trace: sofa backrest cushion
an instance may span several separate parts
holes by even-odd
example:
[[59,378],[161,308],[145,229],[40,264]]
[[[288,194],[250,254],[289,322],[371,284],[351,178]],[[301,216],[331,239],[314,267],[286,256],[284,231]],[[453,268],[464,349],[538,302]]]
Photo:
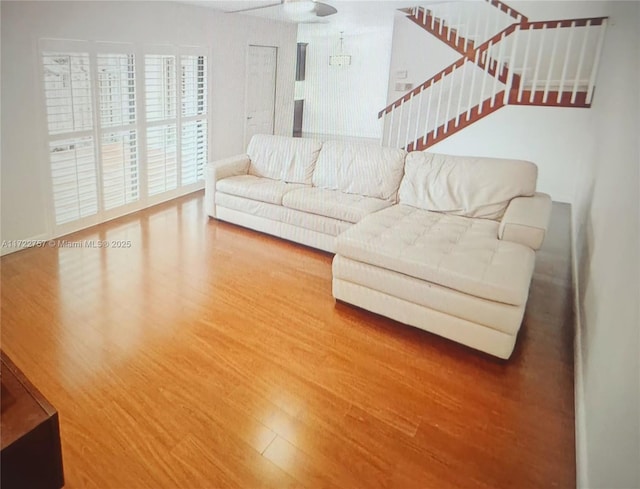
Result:
[[312,139],[308,139],[259,134],[252,137],[247,148],[247,153],[251,161],[249,168],[249,174],[292,183],[311,184],[316,162],[322,143]]
[[326,141],[322,147],[313,176],[313,185],[320,188],[334,190],[392,201],[396,199],[399,185],[403,174],[404,160],[406,152],[400,149],[382,147],[376,144],[367,144],[336,141]]
[[428,210],[463,216],[497,220],[501,219],[511,199],[522,196],[533,196],[536,190],[537,166],[528,161],[488,158],[456,156],[415,151],[408,154],[405,163],[405,175],[400,185],[399,196],[400,203]]

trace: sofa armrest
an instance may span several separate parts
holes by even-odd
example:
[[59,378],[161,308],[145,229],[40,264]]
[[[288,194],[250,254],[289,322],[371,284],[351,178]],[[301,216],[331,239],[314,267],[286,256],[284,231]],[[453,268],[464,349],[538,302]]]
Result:
[[519,197],[511,200],[501,221],[498,232],[498,238],[523,244],[535,250],[540,249],[544,240],[551,212],[552,202],[549,195],[542,193],[537,193],[531,197]]
[[205,209],[208,215],[215,218],[216,217],[215,208],[215,194],[217,181],[230,177],[247,174],[250,163],[249,155],[242,154],[209,163],[206,168],[205,185]]

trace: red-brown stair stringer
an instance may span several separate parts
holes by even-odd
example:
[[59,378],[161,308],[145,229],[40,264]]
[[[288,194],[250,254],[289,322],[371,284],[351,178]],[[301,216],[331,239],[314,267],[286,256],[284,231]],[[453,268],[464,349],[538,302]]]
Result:
[[[494,105],[491,107],[491,97],[482,102],[482,111],[480,111],[480,103],[471,109],[469,118],[467,120],[467,113],[463,112],[460,116],[450,119],[447,123],[440,126],[437,131],[437,136],[435,130],[429,132],[425,141],[423,137],[409,144],[406,149],[408,151],[420,151],[428,148],[440,142],[465,128],[496,111],[505,105],[505,91],[501,91],[496,94]],[[456,126],[456,120],[458,120],[458,124]]]
[[459,36],[456,43],[456,30],[449,27],[444,23],[441,30],[440,26],[442,19],[437,18],[433,19],[430,13],[426,16],[426,23],[424,20],[424,16],[418,12],[415,16],[409,8],[402,10],[408,13],[407,18],[444,43],[464,56],[474,50],[474,42]]

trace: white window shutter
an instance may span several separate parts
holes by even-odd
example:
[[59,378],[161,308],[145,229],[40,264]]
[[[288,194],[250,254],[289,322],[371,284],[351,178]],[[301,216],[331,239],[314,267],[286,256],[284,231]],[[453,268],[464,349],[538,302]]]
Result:
[[58,225],[94,215],[98,212],[97,179],[94,152],[94,143],[92,137],[81,138],[51,142],[49,146],[51,172],[51,176],[56,224]]
[[135,66],[134,54],[97,54],[97,60],[100,116],[100,126],[103,128],[124,126],[135,124],[136,120]]
[[207,160],[207,124],[206,120],[195,120],[197,121],[183,122],[182,127],[182,184],[186,186],[204,178],[204,170]]
[[161,121],[176,118],[176,99],[177,95],[176,84],[176,58],[172,55],[145,55],[145,72],[146,112],[147,122]]
[[139,174],[136,130],[127,131],[104,133],[101,138],[102,186],[102,192],[104,209],[109,210],[139,200]]
[[181,164],[182,184],[186,185],[195,183],[204,178],[204,169],[208,156],[208,140],[206,116],[207,112],[207,57],[200,55],[182,55],[180,59],[181,69],[181,113],[182,121],[181,144]]
[[175,123],[166,125],[149,127],[147,130],[147,173],[148,177],[147,186],[149,195],[153,195],[177,188],[177,136]]
[[66,133],[77,131],[91,130],[93,126],[91,87],[90,62],[88,53],[60,53],[44,52],[42,57],[43,63],[45,98],[47,109],[48,128],[50,135]]
[[183,55],[181,58],[181,72],[182,70],[181,83],[182,116],[187,117],[207,114],[207,60],[205,56]]

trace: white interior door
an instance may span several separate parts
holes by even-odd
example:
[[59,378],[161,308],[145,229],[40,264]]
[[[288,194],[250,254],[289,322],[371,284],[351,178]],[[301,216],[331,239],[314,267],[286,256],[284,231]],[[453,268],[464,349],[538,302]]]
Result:
[[246,97],[245,126],[245,147],[254,134],[274,134],[277,51],[277,47],[249,45],[247,60]]

